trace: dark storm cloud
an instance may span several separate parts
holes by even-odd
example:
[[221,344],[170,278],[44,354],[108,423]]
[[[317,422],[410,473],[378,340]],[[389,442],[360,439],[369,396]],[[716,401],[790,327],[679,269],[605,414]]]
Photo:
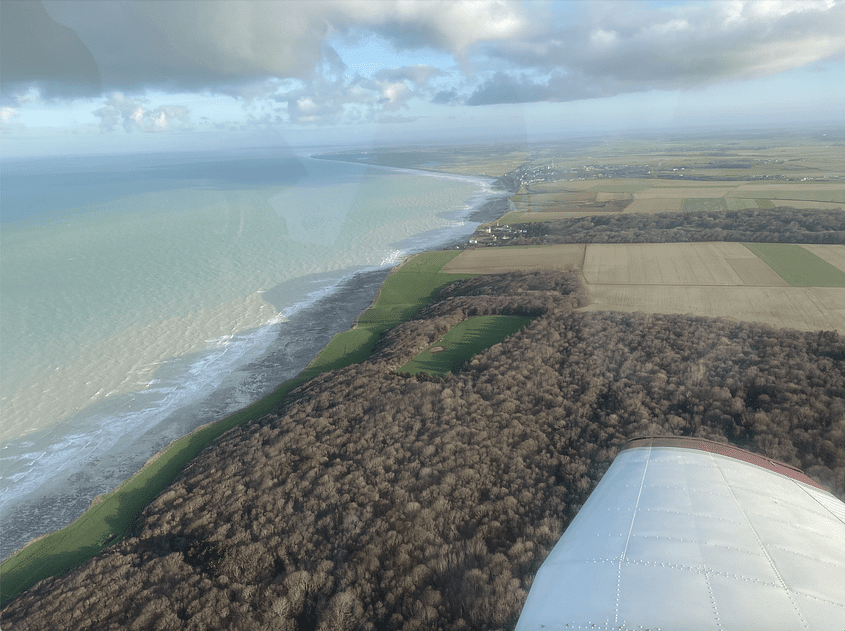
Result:
[[446,104],[455,103],[459,97],[458,93],[454,90],[441,90],[434,94],[435,95],[431,98],[432,103],[442,104]]
[[518,78],[504,73],[497,73],[478,87],[466,101],[466,105],[483,105],[501,103],[521,103],[545,101],[554,102],[603,97],[617,94],[622,91],[620,87],[609,81],[598,83],[585,80],[584,76],[554,72],[547,81],[537,80],[524,75]]
[[480,86],[466,101],[468,105],[481,105],[499,103],[521,103],[548,100],[548,86],[541,83],[535,83],[525,78],[517,79],[500,71]]
[[[98,89],[90,69],[99,69],[103,91],[139,92],[148,89],[177,92],[206,90],[238,95],[243,86],[275,78],[309,78],[325,66],[335,71],[343,64],[326,44],[329,37],[356,30],[366,33],[377,33],[406,47],[426,47],[458,52],[481,40],[513,35],[522,22],[508,3],[497,0],[462,2],[446,0],[423,2],[333,0],[305,2],[231,0],[181,1],[78,0],[57,2],[49,0],[27,7],[40,15],[40,22],[52,25],[49,29],[32,26],[26,31],[17,25],[34,23],[32,16],[22,19],[17,2],[2,2],[11,6],[8,19],[4,8],[3,55],[4,72],[18,84],[40,82],[47,91],[68,96],[87,95]],[[32,64],[26,59],[39,59],[38,51],[52,63]],[[25,34],[39,29],[40,39]],[[58,66],[56,59],[67,62]]]
[[4,100],[24,93],[32,86],[37,87],[44,97],[57,97],[98,94],[101,88],[101,79],[98,67],[91,53],[73,30],[56,23],[48,14],[40,2],[16,1],[2,1],[0,5],[0,88]]
[[[149,90],[228,94],[250,102],[268,98],[280,103],[292,122],[324,124],[405,109],[418,100],[441,104],[486,104],[576,100],[656,89],[680,89],[763,76],[831,60],[842,60],[845,53],[845,3],[828,0],[749,2],[740,1],[676,3],[614,2],[517,3],[500,0],[435,0],[414,2],[352,0],[296,1],[292,2],[235,0],[179,1],[77,0],[18,3],[2,1],[2,86],[5,97],[36,86],[45,97],[69,97],[120,92],[133,98]],[[343,60],[331,46],[332,37],[356,42],[376,34],[398,49],[452,54],[462,75],[425,65],[383,68],[367,79],[351,78]],[[127,101],[97,113],[104,126],[126,125]],[[180,122],[186,117],[173,108],[142,115],[143,120]]]

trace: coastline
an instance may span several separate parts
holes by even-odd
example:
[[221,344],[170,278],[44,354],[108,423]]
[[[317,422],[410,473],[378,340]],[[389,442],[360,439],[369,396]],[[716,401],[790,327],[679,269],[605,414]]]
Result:
[[[190,427],[184,423],[172,423],[171,431],[165,435],[150,428],[123,448],[121,457],[110,457],[115,466],[105,474],[91,466],[69,478],[47,484],[3,514],[1,527],[3,548],[0,557],[4,563],[30,544],[80,520],[98,501],[118,491],[138,476],[148,465],[170,449],[176,443],[242,412],[275,395],[289,384],[297,381],[297,377],[322,351],[336,334],[354,328],[360,315],[377,299],[380,286],[394,267],[357,270],[339,282],[333,290],[291,316],[261,358],[236,371],[268,374],[266,383],[276,383],[256,398],[245,400],[238,384],[222,385],[201,403],[190,410]],[[497,218],[507,211],[507,190],[493,190],[488,182],[477,178],[426,171],[425,175],[485,182],[484,200],[463,212],[460,223],[480,223]],[[451,249],[466,242],[466,234],[434,246],[416,250]],[[419,173],[424,171],[385,166],[380,168]],[[123,480],[116,485],[112,482],[116,477]],[[238,403],[232,408],[232,400]]]

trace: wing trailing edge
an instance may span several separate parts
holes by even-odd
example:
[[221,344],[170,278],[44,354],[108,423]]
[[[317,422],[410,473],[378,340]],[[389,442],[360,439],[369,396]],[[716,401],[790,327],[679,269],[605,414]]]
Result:
[[845,630],[845,504],[795,468],[728,445],[699,439],[654,437],[633,440],[622,450],[538,571],[515,630],[519,631],[585,629],[701,631],[710,629],[746,631]]

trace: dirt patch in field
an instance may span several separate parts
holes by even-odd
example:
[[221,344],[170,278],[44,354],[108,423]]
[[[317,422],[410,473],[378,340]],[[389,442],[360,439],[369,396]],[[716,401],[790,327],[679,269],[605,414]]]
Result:
[[427,350],[431,353],[437,353],[442,352],[446,350],[444,346],[434,346],[430,348]]

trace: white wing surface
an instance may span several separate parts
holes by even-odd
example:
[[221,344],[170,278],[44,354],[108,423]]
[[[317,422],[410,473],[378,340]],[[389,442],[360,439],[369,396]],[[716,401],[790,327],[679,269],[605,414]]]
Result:
[[646,439],[634,440],[616,459],[538,571],[517,625],[517,631],[590,629],[698,631],[709,630],[798,630],[845,631],[845,504],[798,471],[731,446],[695,439]]

